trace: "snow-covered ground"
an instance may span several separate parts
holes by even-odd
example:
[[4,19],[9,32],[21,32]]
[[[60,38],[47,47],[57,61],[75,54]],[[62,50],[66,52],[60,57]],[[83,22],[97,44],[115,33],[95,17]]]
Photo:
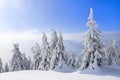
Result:
[[11,72],[5,73],[0,73],[0,80],[120,80],[120,70],[111,68],[109,67],[105,68],[104,68],[97,70],[89,70],[80,72],[79,70],[74,72],[65,72],[49,71],[40,71],[38,70],[34,71],[36,70],[26,71]]

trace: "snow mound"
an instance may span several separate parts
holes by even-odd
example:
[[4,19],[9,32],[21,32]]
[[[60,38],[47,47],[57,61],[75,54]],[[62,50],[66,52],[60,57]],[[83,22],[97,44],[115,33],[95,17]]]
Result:
[[82,74],[87,74],[101,76],[110,76],[119,77],[120,79],[120,68],[110,67],[101,67],[103,68],[99,68],[92,70],[94,69],[89,70],[91,69],[87,69],[80,72]]
[[[79,71],[67,73],[54,71],[41,71],[37,70],[21,71],[15,72],[1,73],[0,76],[0,80],[120,80],[120,70],[115,69],[111,68],[103,68],[101,69],[93,70]],[[87,71],[87,75],[86,73]]]

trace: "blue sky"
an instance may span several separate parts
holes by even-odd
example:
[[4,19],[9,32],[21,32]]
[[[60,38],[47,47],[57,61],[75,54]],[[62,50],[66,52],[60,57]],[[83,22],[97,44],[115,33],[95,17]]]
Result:
[[19,32],[28,30],[33,30],[43,32],[50,32],[51,28],[56,29],[57,31],[61,30],[64,33],[79,33],[84,32],[89,29],[85,26],[89,15],[89,9],[92,7],[94,11],[94,15],[95,19],[99,25],[100,26],[99,29],[103,31],[118,32],[120,32],[120,0],[0,0],[0,31],[15,31]]

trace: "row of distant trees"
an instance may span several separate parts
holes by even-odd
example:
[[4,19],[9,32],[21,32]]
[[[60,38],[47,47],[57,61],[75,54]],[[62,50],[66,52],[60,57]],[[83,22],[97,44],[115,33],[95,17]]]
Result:
[[95,69],[99,67],[106,66],[111,66],[120,67],[120,50],[116,41],[113,41],[113,43],[109,43],[108,45],[104,45],[101,41],[101,36],[102,34],[97,28],[98,25],[94,19],[92,7],[90,10],[90,14],[88,18],[89,21],[88,21],[86,25],[90,28],[89,29],[85,34],[85,38],[83,44],[84,42],[84,47],[80,55],[75,56],[74,53],[70,54],[71,53],[66,52],[65,47],[63,41],[63,37],[61,31],[59,34],[59,36],[58,36],[56,31],[52,29],[51,38],[50,42],[47,41],[47,37],[45,33],[43,33],[42,39],[42,43],[41,47],[37,42],[35,47],[32,47],[32,51],[34,55],[32,59],[30,58],[32,57],[27,58],[25,54],[21,53],[20,49],[19,48],[19,44],[14,44],[13,55],[9,63],[6,63],[4,67],[0,58],[0,72],[18,71],[23,70],[54,70],[66,68],[71,68],[84,70],[87,69]]
[[10,63],[6,63],[4,67],[2,64],[1,58],[0,60],[0,71],[3,72],[13,71],[30,70],[50,70],[59,69],[57,68],[62,69],[64,65],[67,65],[75,68],[78,63],[77,64],[77,59],[74,58],[72,54],[66,54],[65,48],[63,42],[63,37],[61,32],[59,33],[59,37],[56,32],[56,31],[52,29],[51,38],[50,44],[47,40],[47,37],[45,33],[43,33],[42,39],[42,43],[41,47],[37,42],[36,45],[36,46],[31,49],[33,54],[34,54],[33,58],[29,57],[27,58],[25,54],[21,52],[19,48],[19,44],[18,43],[14,44],[14,49],[12,50],[13,54],[12,59],[11,57]]

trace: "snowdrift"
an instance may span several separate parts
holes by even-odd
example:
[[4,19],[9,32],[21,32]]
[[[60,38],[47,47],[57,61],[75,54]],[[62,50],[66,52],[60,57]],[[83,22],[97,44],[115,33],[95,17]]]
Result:
[[0,80],[120,80],[120,70],[115,69],[111,68],[101,68],[103,69],[91,70],[80,71],[72,72],[66,72],[50,71],[43,71],[37,70],[23,71],[11,72],[5,73],[1,73],[0,76]]

